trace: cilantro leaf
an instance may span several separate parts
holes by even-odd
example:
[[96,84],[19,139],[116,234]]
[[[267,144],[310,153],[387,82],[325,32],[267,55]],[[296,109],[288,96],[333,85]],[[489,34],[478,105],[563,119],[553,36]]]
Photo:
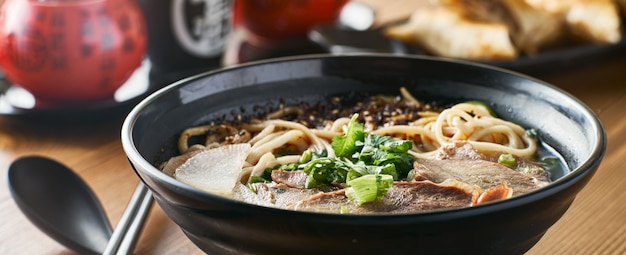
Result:
[[413,167],[414,157],[407,152],[412,148],[412,142],[408,140],[398,140],[388,136],[381,136],[374,134],[369,134],[365,139],[363,147],[357,158],[367,164],[378,166],[390,164],[394,164],[396,173],[393,180],[397,180],[399,176],[405,176]]
[[359,114],[354,114],[351,119],[348,125],[344,136],[335,136],[332,140],[331,145],[337,157],[348,157],[357,152],[361,148],[357,145],[357,141],[363,141],[365,136],[363,124],[356,122]]
[[350,169],[346,166],[344,162],[336,158],[320,158],[311,161],[305,164],[303,171],[308,174],[305,186],[307,188],[315,188],[327,186],[332,186],[336,184],[342,183],[346,183],[347,175]]
[[365,139],[364,144],[364,148],[369,146],[382,149],[386,151],[397,152],[406,152],[412,148],[412,142],[408,140],[399,140],[389,136],[382,136],[374,134],[369,134]]

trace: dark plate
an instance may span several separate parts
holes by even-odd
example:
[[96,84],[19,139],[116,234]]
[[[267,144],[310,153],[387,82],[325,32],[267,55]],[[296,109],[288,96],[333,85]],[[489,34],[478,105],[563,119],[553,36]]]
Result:
[[[569,45],[552,49],[548,49],[535,56],[521,56],[512,61],[474,61],[480,63],[487,64],[521,72],[532,74],[558,71],[565,69],[601,61],[607,58],[619,55],[626,55],[626,37],[617,43],[608,45],[586,44]],[[309,39],[325,48],[328,52],[338,54],[360,52],[391,53],[399,54],[428,55],[425,51],[417,47],[409,45],[383,35],[380,28],[362,31],[357,31],[335,26],[325,26],[312,29],[309,34]]]
[[74,104],[44,105],[39,104],[32,94],[21,88],[14,86],[3,77],[0,81],[0,115],[17,116],[46,116],[50,117],[65,116],[71,116],[109,112],[124,109],[129,109],[142,98],[146,95],[155,90],[154,85],[150,81],[150,61],[144,60],[141,65],[131,76],[115,93],[114,98],[100,101],[95,101],[86,103]]

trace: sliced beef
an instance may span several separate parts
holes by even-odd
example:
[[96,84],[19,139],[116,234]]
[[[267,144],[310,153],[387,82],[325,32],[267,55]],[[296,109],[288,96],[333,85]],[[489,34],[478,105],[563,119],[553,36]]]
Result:
[[451,179],[455,179],[460,181],[479,186],[484,189],[487,189],[501,185],[504,181],[513,191],[513,196],[527,193],[544,186],[550,182],[546,179],[539,179],[535,176],[516,171],[500,164],[494,162],[483,160],[453,159],[442,160],[432,159],[417,159],[414,164],[414,168],[410,176],[418,181],[427,180],[438,183]]
[[[496,163],[501,153],[497,152],[482,153],[473,148],[470,143],[463,141],[457,141],[442,146],[439,150],[435,159],[418,159],[414,164],[414,170],[409,175],[409,179],[420,180],[428,180],[439,183],[449,179],[454,179],[458,180],[479,186],[484,189],[489,189],[501,185],[505,181],[507,186],[512,189],[514,195],[524,194],[546,185],[550,182],[549,173],[536,163],[520,157],[515,156],[516,161],[516,165],[512,168]],[[524,171],[517,171],[512,169],[519,169]]]
[[415,181],[411,182],[395,182],[383,199],[358,206],[345,196],[345,189],[332,192],[320,193],[312,196],[297,203],[290,207],[291,209],[326,213],[339,213],[343,205],[350,214],[412,213],[419,212],[453,208],[458,208],[471,206],[478,193],[471,190],[465,189],[463,185],[447,184],[438,184],[428,181]]
[[306,184],[306,180],[308,176],[305,172],[300,170],[296,171],[273,170],[271,173],[271,177],[273,181],[278,183],[282,183],[290,187],[304,189]]
[[442,146],[438,150],[436,157],[436,159],[463,159],[474,160],[485,159],[486,156],[475,149],[470,144],[465,141],[457,141]]
[[336,191],[319,193],[292,204],[288,205],[288,209],[291,209],[299,211],[306,211],[328,213],[341,213],[341,206],[348,206],[350,210],[354,210],[350,200],[346,197],[345,193],[345,189],[341,189]]
[[280,183],[254,183],[250,185],[254,188],[254,192],[247,187],[239,187],[238,193],[240,193],[237,198],[249,203],[260,205],[272,206],[273,207],[286,208],[288,204],[292,204],[307,198],[320,192],[318,189],[301,189],[290,187],[288,185]]

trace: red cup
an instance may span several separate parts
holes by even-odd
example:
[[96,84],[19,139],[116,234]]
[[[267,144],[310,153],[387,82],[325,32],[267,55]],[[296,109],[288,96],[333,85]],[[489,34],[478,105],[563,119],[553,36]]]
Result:
[[348,0],[235,0],[234,9],[234,25],[237,27],[242,27],[251,33],[252,36],[261,41],[278,41],[292,39],[300,39],[305,37],[310,29],[317,25],[325,25],[330,24],[336,21],[341,10]]
[[39,101],[54,102],[69,102],[111,99],[115,92],[141,64],[146,50],[146,35],[145,22],[137,4],[130,0],[6,0],[0,12],[0,63],[8,80],[14,84],[27,90]]

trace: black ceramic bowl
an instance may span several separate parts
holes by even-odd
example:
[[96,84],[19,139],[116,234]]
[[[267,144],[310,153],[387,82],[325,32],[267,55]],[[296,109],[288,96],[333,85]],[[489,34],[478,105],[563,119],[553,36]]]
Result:
[[[565,92],[548,84],[516,73],[467,62],[442,60],[437,58],[382,55],[324,56],[277,59],[267,62],[258,62],[207,73],[178,82],[155,93],[137,105],[125,120],[122,130],[122,146],[140,179],[154,192],[155,199],[165,212],[199,248],[211,254],[520,254],[531,248],[566,211],[578,193],[590,179],[600,163],[606,148],[605,132],[597,117],[582,103]],[[540,190],[499,202],[469,208],[402,215],[336,215],[291,211],[251,205],[206,193],[179,182],[159,171],[155,165],[176,153],[174,144],[180,131],[188,127],[206,122],[219,117],[250,113],[254,104],[276,103],[282,98],[288,102],[317,101],[328,96],[356,91],[397,92],[400,86],[405,86],[419,98],[450,100],[474,99],[489,102],[499,116],[539,130],[540,139],[553,147],[564,157],[571,171]]]

